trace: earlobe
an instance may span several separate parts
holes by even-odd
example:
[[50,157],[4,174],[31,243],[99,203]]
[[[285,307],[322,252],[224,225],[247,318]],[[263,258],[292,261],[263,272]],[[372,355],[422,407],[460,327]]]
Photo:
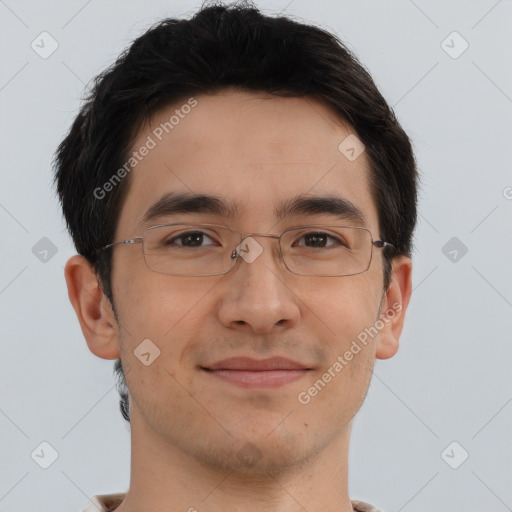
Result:
[[76,254],[68,260],[65,269],[65,275],[68,291],[68,296],[77,316],[84,336],[91,352],[103,359],[115,359],[120,357],[119,347],[117,335],[116,322],[110,303],[99,285],[97,276],[94,272],[92,267],[85,257]]
[[381,331],[377,340],[376,351],[376,357],[379,359],[387,359],[392,357],[397,353],[399,346],[399,339],[403,328],[405,317],[405,313],[408,306],[412,290],[412,262],[410,258],[403,256],[393,260],[390,284],[383,297],[380,318],[384,326]]

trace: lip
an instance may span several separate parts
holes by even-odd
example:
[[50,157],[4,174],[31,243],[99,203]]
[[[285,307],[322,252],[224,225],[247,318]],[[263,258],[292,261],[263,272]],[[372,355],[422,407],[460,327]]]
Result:
[[258,371],[236,370],[209,370],[202,367],[202,371],[226,382],[244,388],[276,388],[297,380],[301,378],[310,371],[306,369],[296,370],[268,370]]
[[276,357],[260,360],[244,357],[236,357],[220,361],[207,367],[201,367],[201,370],[228,383],[244,388],[276,388],[300,379],[311,370],[307,365],[282,357]]
[[309,370],[311,368],[304,364],[282,357],[275,357],[259,360],[247,357],[235,357],[223,360],[222,360],[203,368],[210,370],[234,370],[257,371],[290,370]]

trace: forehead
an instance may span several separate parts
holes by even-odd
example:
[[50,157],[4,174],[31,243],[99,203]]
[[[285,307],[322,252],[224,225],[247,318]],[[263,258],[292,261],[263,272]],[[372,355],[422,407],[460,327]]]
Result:
[[285,98],[263,93],[242,92],[228,89],[213,95],[198,95],[160,110],[140,130],[131,150],[138,153],[138,158],[129,174],[130,185],[121,210],[117,231],[124,234],[141,227],[148,211],[168,193],[217,196],[237,206],[236,211],[241,223],[252,222],[251,230],[275,224],[275,216],[286,202],[299,196],[317,197],[336,196],[346,200],[362,211],[369,227],[377,227],[377,215],[368,184],[369,164],[364,152],[355,160],[349,160],[339,147],[348,136],[354,137],[354,130],[337,116],[331,108],[311,98]]

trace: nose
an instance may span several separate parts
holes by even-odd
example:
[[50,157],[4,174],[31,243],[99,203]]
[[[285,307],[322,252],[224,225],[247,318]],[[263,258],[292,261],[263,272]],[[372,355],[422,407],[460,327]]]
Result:
[[225,276],[223,294],[218,307],[218,319],[225,327],[241,331],[262,334],[268,334],[278,329],[291,328],[296,324],[300,316],[300,301],[291,289],[289,278],[292,274],[287,270],[281,258],[277,238],[264,238],[259,235],[252,235],[244,240],[238,249],[239,256],[234,268]]

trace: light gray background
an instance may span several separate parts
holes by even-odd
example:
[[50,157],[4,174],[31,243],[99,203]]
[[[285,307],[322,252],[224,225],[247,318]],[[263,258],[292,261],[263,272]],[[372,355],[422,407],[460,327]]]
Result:
[[[354,423],[350,457],[350,491],[352,499],[364,499],[388,511],[512,511],[512,408],[511,359],[512,267],[511,263],[512,197],[511,137],[512,91],[512,0],[447,1],[403,0],[386,1],[262,0],[256,4],[269,14],[281,11],[336,32],[361,58],[413,141],[423,181],[414,260],[414,290],[399,352],[393,359],[377,362],[368,397]],[[140,1],[61,0],[49,2],[0,0],[1,67],[0,72],[1,146],[0,224],[1,228],[0,305],[1,309],[0,406],[0,512],[64,512],[82,509],[92,494],[126,491],[129,480],[129,429],[120,415],[112,371],[113,361],[100,360],[89,352],[66,294],[63,266],[74,251],[51,186],[51,156],[76,115],[85,84],[106,67],[140,33],[163,16],[181,17],[194,11],[200,2],[151,0]],[[42,31],[48,31],[60,46],[48,59],[42,59],[30,46]],[[43,440],[51,444],[59,454],[56,462],[43,470],[30,456]],[[447,54],[441,43],[455,30],[469,43],[469,48],[456,59]],[[58,253],[43,263],[31,250],[45,236],[55,244]],[[464,448],[470,456],[458,469],[452,469],[440,454],[453,440],[460,444],[444,458],[457,464]],[[455,263],[453,247],[443,248],[455,236],[469,249],[464,256],[459,247]],[[462,48],[462,41],[450,38],[446,42],[452,54]]]

